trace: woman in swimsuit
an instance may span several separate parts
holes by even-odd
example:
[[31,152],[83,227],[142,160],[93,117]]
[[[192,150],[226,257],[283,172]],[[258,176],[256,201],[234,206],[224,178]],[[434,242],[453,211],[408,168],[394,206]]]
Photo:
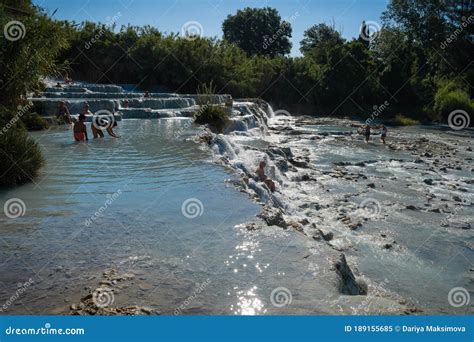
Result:
[[109,135],[115,138],[121,138],[113,131],[113,127],[117,127],[117,123],[114,119],[112,124],[108,121],[101,120],[100,118],[93,118],[93,122],[91,124],[91,128],[94,138],[94,139],[99,137],[99,135],[102,139],[104,136],[103,130],[106,130]]
[[63,101],[60,101],[58,104],[58,109],[56,115],[57,118],[63,122],[70,124],[72,123],[72,122],[69,111],[67,107]]
[[87,141],[88,139],[86,126],[84,122],[86,118],[84,114],[80,114],[79,116],[79,120],[75,123],[73,128],[74,136],[75,141],[79,142],[82,141]]

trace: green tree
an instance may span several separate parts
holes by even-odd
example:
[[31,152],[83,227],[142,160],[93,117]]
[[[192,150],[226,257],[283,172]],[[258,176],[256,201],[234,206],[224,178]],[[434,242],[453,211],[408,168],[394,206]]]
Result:
[[344,40],[339,32],[332,26],[322,23],[320,24],[314,25],[308,29],[304,33],[304,37],[300,43],[300,51],[304,54],[311,52],[314,48],[319,47],[324,48],[325,46],[342,44]]
[[391,0],[382,17],[386,26],[398,28],[405,33],[412,44],[421,48],[429,61],[429,66],[434,74],[446,74],[452,71],[459,72],[464,71],[469,62],[474,51],[472,44],[467,40],[474,29],[472,24],[473,18],[473,6],[470,1],[462,0]]
[[290,22],[282,20],[277,10],[269,7],[261,8],[250,8],[248,7],[242,10],[238,10],[235,15],[228,15],[222,25],[225,40],[236,45],[250,55],[260,55],[273,57],[275,56],[289,54],[292,45],[290,41],[292,30]]
[[39,9],[33,6],[29,0],[19,1],[5,1],[0,4],[0,27],[4,28],[3,36],[0,42],[0,105],[0,186],[9,186],[23,183],[29,181],[37,175],[39,169],[43,163],[43,159],[40,148],[28,135],[22,123],[22,117],[30,118],[29,112],[30,108],[26,100],[27,96],[32,92],[41,89],[43,77],[60,73],[62,69],[54,62],[61,49],[67,46],[64,32],[60,25],[50,19]]
[[13,109],[24,101],[27,93],[40,89],[40,82],[44,76],[61,73],[62,69],[54,62],[60,51],[68,45],[63,31],[60,26],[32,5],[30,1],[22,1],[22,8],[17,8],[13,0],[11,5],[9,2],[0,3],[0,26],[6,30],[10,29],[10,35],[2,32],[3,37],[0,41],[0,59],[2,67],[0,69],[0,102],[3,106]]
[[[470,62],[474,49],[468,38],[474,28],[467,22],[474,20],[472,2],[463,0],[391,0],[383,15],[383,19],[385,28],[398,30],[404,36],[404,40],[399,45],[396,41],[392,44],[393,50],[398,56],[400,47],[404,48],[410,57],[409,61],[402,59],[406,65],[411,64],[412,69],[405,81],[407,93],[412,94],[408,99],[418,98],[421,103],[427,106],[426,110],[431,112],[435,93],[446,94],[438,91],[439,79],[456,79],[461,73],[467,84],[472,84],[474,80],[474,65]],[[440,103],[443,95],[439,95],[437,102]],[[380,37],[383,45],[386,38]],[[472,86],[469,93],[473,93]]]

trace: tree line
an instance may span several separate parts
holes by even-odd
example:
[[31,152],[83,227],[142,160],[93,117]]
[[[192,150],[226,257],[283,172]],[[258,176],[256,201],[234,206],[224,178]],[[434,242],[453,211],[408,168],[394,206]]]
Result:
[[[68,64],[74,78],[94,82],[136,84],[140,90],[159,85],[166,91],[192,93],[202,84],[213,83],[219,93],[229,93],[235,97],[260,97],[279,107],[305,114],[369,116],[374,107],[387,101],[390,105],[385,115],[389,117],[399,113],[424,121],[443,121],[452,109],[462,109],[472,113],[472,85],[474,81],[474,67],[471,63],[473,27],[472,5],[466,0],[391,0],[377,27],[363,24],[358,39],[346,40],[331,24],[319,23],[307,29],[300,44],[301,57],[290,57],[291,20],[284,20],[275,8],[246,8],[228,16],[222,24],[223,39],[163,33],[152,27],[123,26],[119,30],[112,24],[63,22],[71,46],[61,54],[60,61]],[[292,19],[299,20],[296,14]]]

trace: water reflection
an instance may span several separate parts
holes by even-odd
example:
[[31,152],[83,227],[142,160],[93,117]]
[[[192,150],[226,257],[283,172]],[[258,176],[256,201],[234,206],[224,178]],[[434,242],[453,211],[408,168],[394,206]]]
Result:
[[237,315],[250,315],[265,314],[267,311],[261,299],[257,295],[257,286],[254,286],[247,290],[240,290],[236,288],[237,303],[231,306],[230,310]]

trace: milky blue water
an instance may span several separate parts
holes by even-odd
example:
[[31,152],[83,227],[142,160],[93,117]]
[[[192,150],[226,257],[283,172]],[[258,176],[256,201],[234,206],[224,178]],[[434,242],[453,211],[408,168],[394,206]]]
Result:
[[[271,291],[278,286],[286,286],[297,292],[305,312],[313,312],[315,305],[309,305],[322,291],[307,273],[308,261],[303,259],[305,238],[294,232],[285,232],[278,228],[252,232],[235,225],[255,218],[261,208],[246,196],[224,181],[235,176],[210,161],[210,152],[191,140],[198,131],[188,120],[123,120],[116,131],[122,137],[116,140],[108,136],[85,143],[72,142],[72,132],[63,128],[32,134],[45,153],[46,165],[33,183],[0,192],[0,204],[12,198],[20,198],[26,205],[25,215],[15,219],[0,216],[0,304],[7,302],[20,284],[32,278],[34,283],[8,307],[7,314],[68,314],[70,304],[79,302],[81,298],[99,286],[104,270],[115,269],[119,273],[132,273],[136,278],[119,284],[122,289],[116,291],[114,306],[143,305],[171,315],[195,290],[198,284],[207,283],[205,291],[185,305],[185,313],[202,314],[241,314],[278,313],[269,301]],[[192,206],[183,214],[182,205],[187,201],[194,204],[194,212]]]
[[[0,305],[9,304],[2,314],[67,314],[71,305],[101,285],[104,271],[114,269],[119,274],[131,274],[134,278],[114,284],[114,306],[140,305],[150,307],[158,314],[332,314],[348,313],[380,314],[380,308],[394,307],[392,303],[373,303],[374,298],[341,296],[338,292],[325,245],[293,230],[271,227],[250,231],[238,224],[253,220],[262,208],[225,181],[235,177],[234,173],[213,163],[210,151],[191,139],[200,131],[187,119],[162,119],[158,120],[123,120],[116,131],[122,138],[107,137],[85,143],[73,143],[71,130],[60,128],[31,134],[43,150],[47,163],[33,183],[0,192],[0,205],[15,197],[25,202],[25,215],[14,219],[0,214]],[[346,252],[352,267],[377,284],[413,301],[427,313],[453,313],[446,300],[449,290],[457,285],[470,289],[472,281],[468,273],[472,260],[472,235],[469,230],[442,228],[439,224],[446,214],[404,210],[389,210],[395,202],[424,204],[425,188],[409,188],[405,183],[419,184],[429,173],[415,164],[400,164],[397,159],[412,160],[412,156],[405,151],[389,151],[375,142],[369,145],[357,140],[350,145],[342,144],[332,137],[317,143],[301,142],[312,149],[312,161],[318,170],[333,169],[333,162],[379,161],[362,168],[350,165],[349,170],[366,174],[377,186],[369,195],[382,203],[384,219],[369,221],[354,232],[328,227],[336,232],[335,241],[347,234],[354,248]],[[340,181],[326,183],[331,192],[326,197],[341,193],[366,193],[366,184]],[[271,302],[273,290],[287,289],[292,296],[290,305],[280,307]],[[401,247],[388,252],[380,247],[381,233],[386,234]],[[416,137],[422,128],[397,130],[394,135]],[[34,282],[21,295],[15,296],[20,285],[31,278]],[[467,178],[471,170],[451,171],[446,180],[456,174]],[[336,130],[338,126],[314,127],[308,129],[329,132]],[[248,140],[245,144],[256,147],[266,146],[268,142]],[[447,186],[432,186],[433,191],[440,197]],[[467,207],[457,212],[457,216],[466,216]],[[440,135],[431,130],[423,134]]]

